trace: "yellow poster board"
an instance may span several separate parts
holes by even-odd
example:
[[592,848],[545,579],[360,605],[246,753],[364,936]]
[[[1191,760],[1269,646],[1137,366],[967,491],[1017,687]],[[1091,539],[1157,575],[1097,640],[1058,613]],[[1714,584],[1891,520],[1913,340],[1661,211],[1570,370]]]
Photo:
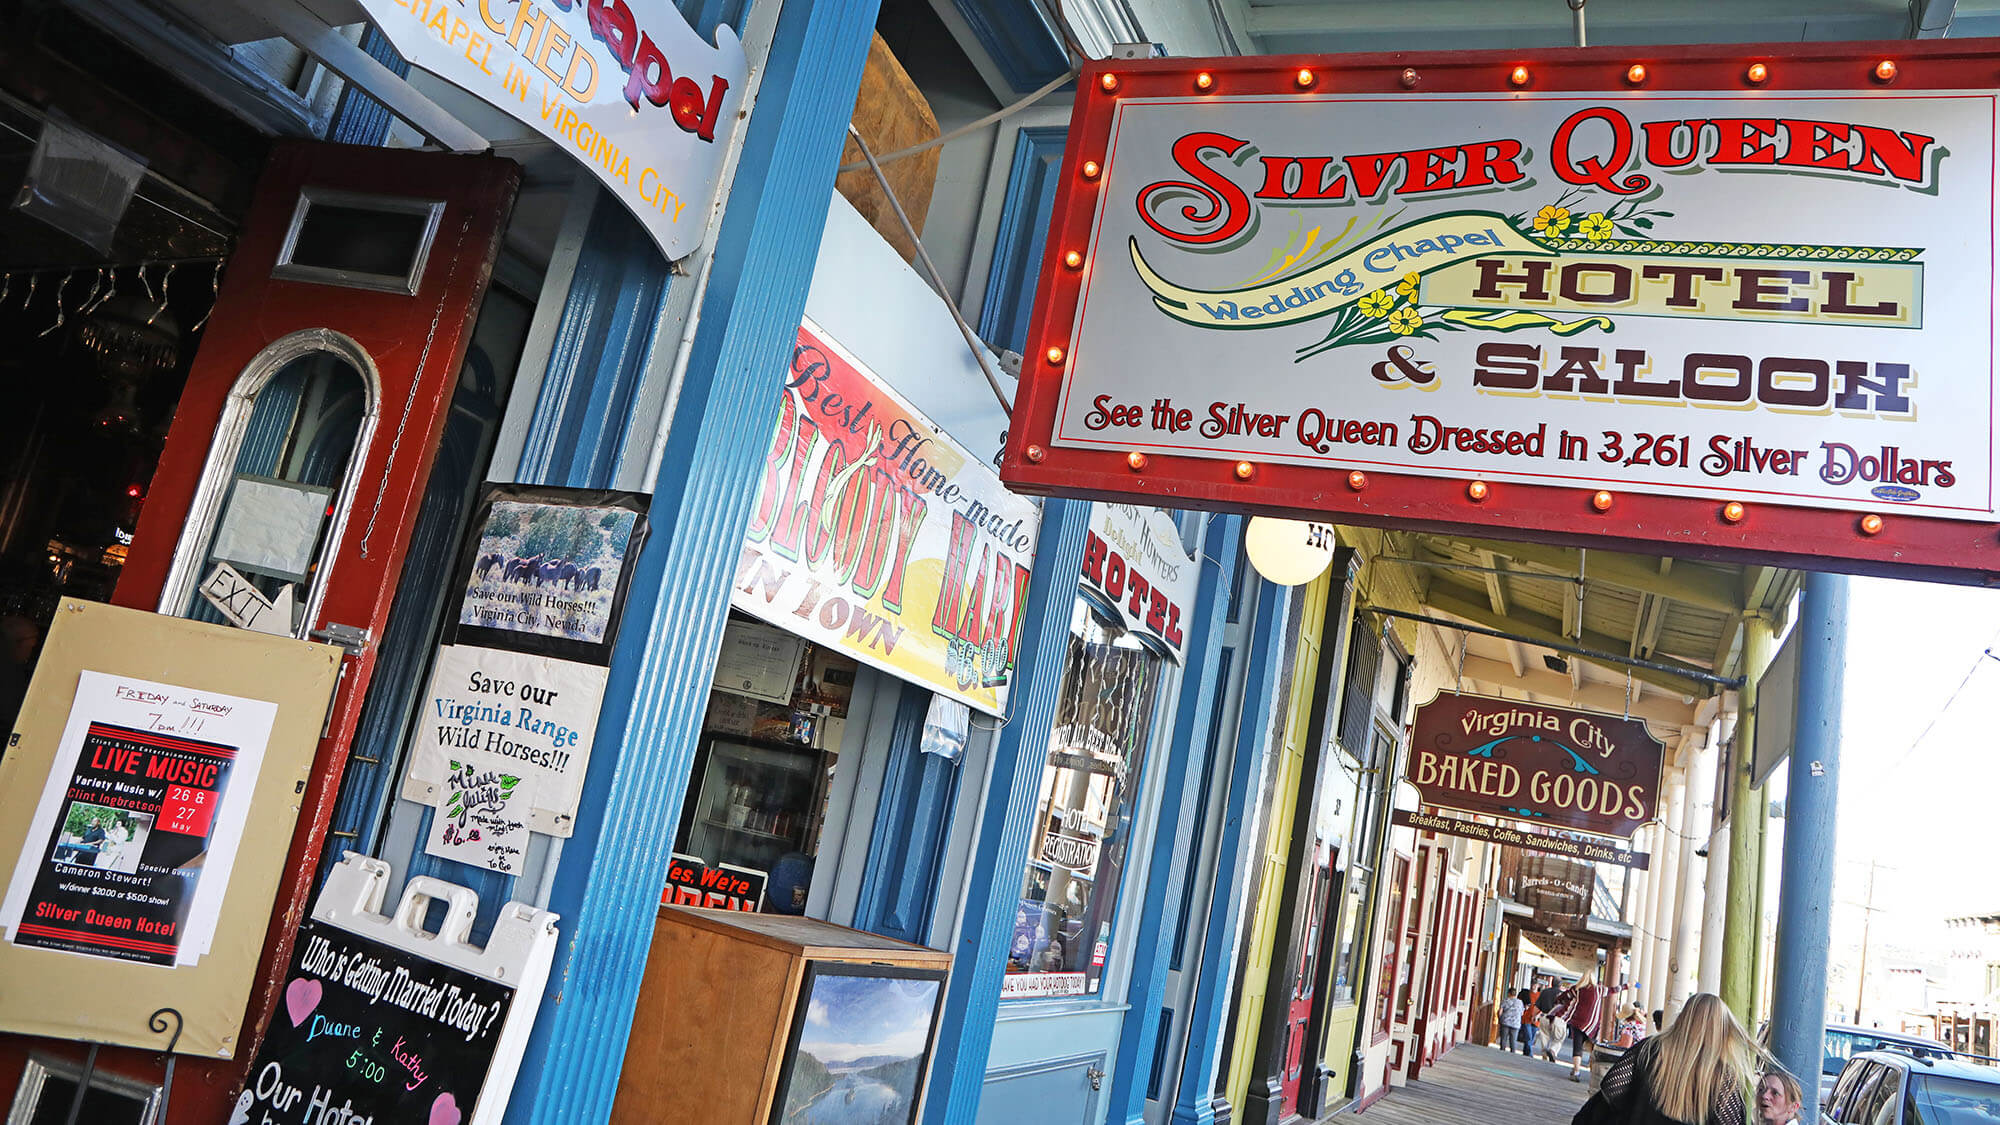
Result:
[[0,772],[0,1031],[162,1049],[167,1037],[147,1025],[156,1009],[175,1008],[184,1019],[178,1053],[232,1058],[304,792],[340,669],[342,651],[336,647],[66,598],[58,608]]

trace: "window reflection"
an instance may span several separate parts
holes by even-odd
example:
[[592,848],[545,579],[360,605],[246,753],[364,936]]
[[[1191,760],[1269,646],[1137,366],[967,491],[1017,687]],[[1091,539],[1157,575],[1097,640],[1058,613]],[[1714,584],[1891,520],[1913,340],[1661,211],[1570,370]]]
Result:
[[1151,733],[1164,661],[1120,626],[1101,619],[1080,601],[1075,609],[1048,762],[1042,778],[1029,861],[1018,906],[1004,995],[1058,996],[1097,993],[1104,972],[1146,745]]

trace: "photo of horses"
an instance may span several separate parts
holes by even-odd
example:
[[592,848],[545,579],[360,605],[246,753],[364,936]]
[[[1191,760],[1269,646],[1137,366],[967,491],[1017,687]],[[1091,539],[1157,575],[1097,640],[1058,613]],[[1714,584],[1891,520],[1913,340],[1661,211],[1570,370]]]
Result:
[[459,624],[546,636],[594,644],[605,639],[637,515],[631,508],[580,506],[495,499],[482,530],[460,608]]

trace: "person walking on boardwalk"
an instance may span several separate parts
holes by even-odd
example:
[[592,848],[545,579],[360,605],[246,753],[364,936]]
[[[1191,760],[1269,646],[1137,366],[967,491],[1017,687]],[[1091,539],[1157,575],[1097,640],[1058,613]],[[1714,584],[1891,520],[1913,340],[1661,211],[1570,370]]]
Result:
[[1693,995],[1669,1027],[1627,1052],[1606,1074],[1601,1087],[1572,1118],[1572,1125],[1747,1125],[1758,1056],[1757,1046],[1718,997],[1708,992]]
[[[1524,998],[1527,994],[1525,989],[1518,994],[1508,994],[1500,1004],[1498,1013],[1501,1030],[1498,1044],[1502,1049],[1511,1052],[1517,1042],[1522,1042],[1523,1015],[1526,1005]],[[1525,1045],[1522,1053],[1528,1053]]]
[[1563,1019],[1568,1026],[1568,1037],[1571,1050],[1571,1082],[1582,1082],[1581,1072],[1592,1052],[1597,1035],[1606,1015],[1605,989],[1596,982],[1594,975],[1586,975],[1574,988],[1565,992],[1552,1015]]
[[1756,1098],[1757,1125],[1796,1125],[1803,1101],[1803,1092],[1799,1081],[1783,1069],[1775,1067],[1766,1071],[1758,1081]]

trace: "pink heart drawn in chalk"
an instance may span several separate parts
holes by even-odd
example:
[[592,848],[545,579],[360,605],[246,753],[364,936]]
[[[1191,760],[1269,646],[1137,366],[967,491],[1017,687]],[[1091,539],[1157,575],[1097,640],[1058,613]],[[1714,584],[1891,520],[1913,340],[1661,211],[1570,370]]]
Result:
[[440,1093],[434,1100],[429,1113],[429,1125],[459,1125],[462,1119],[462,1114],[451,1092]]
[[286,989],[285,998],[288,1015],[295,1027],[303,1024],[308,1016],[314,1011],[321,1000],[323,992],[322,985],[316,980],[300,978],[292,981]]

